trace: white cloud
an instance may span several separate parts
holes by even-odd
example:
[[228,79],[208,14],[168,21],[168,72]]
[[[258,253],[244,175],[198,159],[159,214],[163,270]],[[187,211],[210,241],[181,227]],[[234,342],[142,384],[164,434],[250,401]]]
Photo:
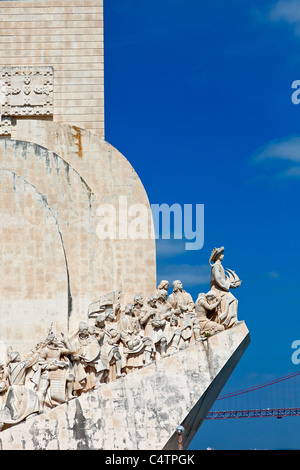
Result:
[[204,291],[208,291],[210,286],[210,266],[206,265],[171,264],[170,264],[165,266],[159,267],[157,275],[158,282],[163,279],[169,280],[170,284],[177,279],[181,280],[183,284],[183,288],[187,287],[204,286]]
[[273,279],[277,279],[281,276],[280,275],[277,271],[269,271],[271,272],[267,272],[266,275],[268,278]]
[[283,20],[291,24],[295,24],[300,22],[300,0],[280,0],[274,5],[272,7],[270,11],[269,16],[272,21],[279,21]]
[[294,166],[290,168],[283,172],[282,171],[282,176],[289,177],[299,178],[300,176],[300,165],[298,166]]
[[257,152],[252,156],[251,161],[255,163],[263,163],[273,159],[274,160],[281,161],[291,165],[289,168],[284,168],[271,176],[279,178],[300,178],[300,136],[292,136],[282,139],[273,140],[263,147],[257,150]]
[[261,161],[272,158],[275,159],[281,159],[288,160],[300,163],[300,136],[293,136],[286,138],[282,139],[274,140],[270,142],[265,146],[257,151],[254,156],[254,161]]
[[300,35],[300,0],[279,0],[276,4],[272,6],[271,10],[269,12],[269,19],[274,22],[284,21],[289,24],[294,26],[294,31],[296,35]]
[[186,251],[185,244],[185,240],[163,239],[158,239],[156,242],[156,253],[158,258],[167,258],[177,256],[185,253]]

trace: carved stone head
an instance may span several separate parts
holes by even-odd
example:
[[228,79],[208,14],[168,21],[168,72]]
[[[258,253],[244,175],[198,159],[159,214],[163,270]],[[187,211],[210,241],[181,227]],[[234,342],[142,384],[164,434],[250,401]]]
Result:
[[143,306],[144,303],[143,296],[139,294],[138,294],[134,296],[134,305]]
[[112,308],[108,308],[105,313],[105,318],[109,321],[114,321],[116,318],[114,311],[114,309]]
[[87,336],[89,333],[89,329],[88,324],[82,321],[83,322],[80,322],[78,327],[79,333],[79,335],[83,336]]
[[216,297],[216,292],[214,290],[210,290],[206,295],[206,299],[209,301],[215,301]]
[[157,294],[157,300],[161,301],[162,302],[166,300],[168,295],[168,292],[165,290],[161,289]]
[[160,290],[162,289],[164,290],[168,290],[169,288],[169,281],[165,280],[162,280],[158,286],[159,291]]
[[128,315],[133,316],[134,314],[134,305],[130,303],[125,305],[125,310],[124,310],[126,315]]
[[95,321],[95,325],[96,327],[100,327],[100,328],[104,326],[105,324],[105,319],[106,319],[105,315],[100,315],[102,314],[98,315]]
[[215,248],[212,250],[209,262],[209,263],[211,266],[213,262],[214,263],[219,259],[223,259],[224,257],[224,246],[223,246],[219,248]]
[[177,315],[173,315],[175,314],[171,315],[170,320],[170,326],[178,326],[178,319]]
[[183,289],[182,282],[179,280],[175,280],[172,285],[173,286],[173,290],[174,292],[181,291]]
[[149,296],[147,300],[148,305],[149,305],[153,308],[157,307],[156,306],[157,296],[153,294]]

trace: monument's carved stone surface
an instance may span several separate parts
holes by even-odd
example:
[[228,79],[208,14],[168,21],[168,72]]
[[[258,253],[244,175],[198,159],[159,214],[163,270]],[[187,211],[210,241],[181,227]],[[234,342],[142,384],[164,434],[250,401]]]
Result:
[[[130,302],[135,294],[139,292],[148,295],[155,289],[156,281],[156,258],[155,239],[150,235],[154,232],[150,204],[146,192],[140,179],[127,159],[116,149],[106,141],[91,133],[75,126],[65,125],[44,121],[29,121],[17,121],[15,133],[17,139],[28,140],[46,148],[59,155],[77,171],[87,183],[93,194],[97,204],[111,204],[116,210],[117,215],[116,224],[116,231],[117,235],[115,239],[98,240],[99,250],[94,250],[94,263],[101,272],[93,280],[95,287],[88,302],[94,302],[107,293],[122,288],[123,292],[122,300],[124,304]],[[120,209],[120,201],[122,197],[126,198],[126,203],[128,208],[139,204],[148,210],[148,238],[134,240],[127,238],[120,239],[118,236],[120,228],[119,219]],[[97,213],[94,222],[94,231],[101,219]]]
[[[61,340],[55,335],[52,322],[45,340],[39,335],[40,341],[23,355],[11,347],[2,349],[3,358],[0,364],[0,428],[11,442],[15,442],[12,436],[19,433],[8,429],[29,420],[29,425],[21,425],[20,432],[26,432],[20,440],[23,448],[46,449],[98,448],[141,449],[166,447],[172,449],[175,445],[173,429],[176,423],[188,425],[187,442],[192,438],[249,342],[249,333],[244,323],[238,320],[236,307],[233,315],[228,305],[237,300],[227,301],[222,310],[222,294],[217,294],[213,285],[207,294],[199,294],[196,305],[189,293],[184,290],[180,279],[172,282],[173,291],[169,293],[169,281],[161,281],[157,289],[145,300],[141,294],[134,295],[133,302],[122,307],[120,302],[121,292],[109,294],[97,303],[90,304],[88,312],[71,335],[68,323],[67,334],[61,333]],[[240,286],[241,282],[237,275],[230,270],[220,278],[227,289]],[[224,247],[212,250],[210,261],[216,263],[224,257]],[[51,439],[45,440],[46,426],[48,437],[52,424],[58,429],[68,431],[63,435],[50,431]],[[223,266],[212,264],[212,285],[215,277],[215,265],[223,275]],[[33,336],[38,337],[37,322],[32,323]],[[89,400],[98,401],[96,413]],[[110,412],[108,422],[105,418],[105,405]],[[70,422],[79,419],[79,427],[75,424],[70,427]],[[1,343],[6,346],[10,335],[8,331],[8,337]],[[192,386],[193,378],[197,378],[194,390]],[[91,395],[91,390],[98,391],[97,396]],[[18,187],[14,174],[14,189]],[[21,187],[21,202],[25,190]],[[115,443],[115,433],[121,430]],[[17,441],[14,445],[19,449],[21,444]],[[87,408],[83,413],[82,406],[86,403]],[[34,442],[28,437],[34,433]],[[72,415],[76,406],[76,418]],[[118,405],[121,395],[122,407]],[[6,445],[3,436],[2,447]],[[109,421],[113,416],[113,426]],[[64,408],[58,408],[62,403]]]
[[[68,287],[65,294],[69,306],[67,310],[61,309],[56,305],[58,325],[63,317],[71,332],[75,329],[83,314],[88,311],[88,306],[108,292],[123,289],[122,304],[130,302],[136,292],[142,292],[148,295],[155,289],[156,282],[155,267],[155,241],[150,236],[148,240],[114,239],[101,240],[97,235],[97,226],[100,220],[97,211],[100,202],[110,203],[117,208],[120,194],[126,196],[128,204],[143,203],[149,207],[149,234],[152,229],[151,211],[145,191],[139,179],[127,160],[107,143],[86,131],[76,130],[81,136],[81,153],[79,157],[73,126],[64,126],[60,132],[58,124],[39,121],[31,121],[32,129],[36,128],[39,137],[31,141],[42,140],[43,133],[37,130],[49,128],[48,137],[54,136],[52,146],[68,158],[68,162],[53,152],[32,142],[9,140],[0,140],[0,166],[15,172],[33,186],[42,196],[57,218],[65,260],[65,271],[68,281]],[[15,300],[10,299],[7,310],[2,313],[2,318],[9,318],[9,322],[17,322],[20,314],[19,304],[24,300],[29,302],[31,291],[10,272],[10,276],[6,276],[7,282],[15,285]],[[32,315],[40,321],[48,315],[46,304],[43,308],[43,294],[39,297],[36,292],[33,297],[38,303],[37,311],[32,305]],[[2,246],[13,245],[19,246],[18,239],[21,235],[12,225],[8,237],[2,232]],[[31,266],[30,285],[38,282],[37,271],[27,257],[18,257],[20,266]],[[3,187],[2,192],[2,203],[8,212],[9,206]],[[54,287],[49,292],[55,292],[56,274],[54,269],[52,278]],[[8,301],[6,289],[2,293],[2,300]],[[3,329],[0,338],[5,339]],[[31,247],[35,242],[34,237],[31,241]],[[30,211],[28,211],[28,219],[30,224]],[[31,337],[24,332],[24,338]],[[26,352],[23,344],[21,352]],[[56,257],[53,251],[49,256]],[[26,237],[21,241],[25,245]]]
[[[64,248],[59,224],[56,213],[51,209],[43,193],[25,179],[22,175],[15,172],[17,165],[17,160],[9,160],[8,152],[4,154],[0,151],[1,157],[7,158],[7,162],[14,163],[10,168],[3,168],[1,161],[0,174],[1,249],[2,271],[0,287],[1,309],[1,320],[0,339],[24,353],[32,347],[32,337],[42,335],[45,329],[45,322],[54,321],[59,329],[66,330],[68,317],[68,280]],[[19,155],[24,149],[19,147]],[[58,310],[61,314],[57,315]]]
[[31,115],[40,116],[53,114],[53,67],[2,67],[2,83],[5,87],[5,93],[6,99],[2,107],[2,114],[13,116]]
[[249,333],[244,323],[241,322],[234,327],[210,338],[145,367],[137,371],[72,400],[49,411],[3,431],[0,435],[0,445],[2,449],[34,450],[43,449],[51,450],[60,449],[150,449],[177,449],[176,427],[181,423],[184,427],[184,448],[187,448],[200,425],[249,343]]
[[7,122],[2,131],[2,135],[7,135],[11,134],[11,128],[8,123],[12,124],[10,120],[14,117],[39,116],[53,116],[53,67],[2,67],[2,97],[0,111],[0,117],[7,120]]
[[[230,291],[241,286],[241,281],[235,271],[223,269],[224,247],[214,248],[210,256],[211,283],[206,292],[200,292],[195,302],[179,280],[156,282],[156,261],[154,227],[147,194],[138,176],[126,158],[104,139],[103,62],[103,0],[7,0],[0,2],[1,81],[0,86],[0,216],[1,265],[0,386],[0,446],[6,449],[176,449],[175,428],[180,424],[186,427],[185,442],[187,446],[249,343],[249,333],[244,323],[238,320],[238,300]],[[103,216],[109,229],[98,228]],[[129,230],[130,213],[136,223]],[[136,217],[143,211],[143,218]]]

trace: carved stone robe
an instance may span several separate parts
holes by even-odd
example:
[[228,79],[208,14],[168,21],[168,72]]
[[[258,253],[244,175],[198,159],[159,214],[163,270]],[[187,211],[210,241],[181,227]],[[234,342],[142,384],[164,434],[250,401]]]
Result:
[[39,402],[37,393],[25,386],[25,381],[27,372],[30,367],[35,364],[38,359],[38,355],[35,355],[31,358],[23,361],[10,363],[8,367],[9,373],[9,381],[10,385],[6,399],[6,402],[1,413],[0,422],[7,424],[16,424],[23,420],[28,416],[39,411]]
[[[124,316],[120,318],[119,324],[121,337],[121,340],[123,344],[123,353],[126,358],[126,362],[127,368],[141,368],[144,364],[144,352],[145,348],[149,347],[148,342],[152,341],[148,338],[143,336],[142,330],[138,331],[136,318],[128,315],[124,315]],[[133,346],[128,345],[132,342]]]
[[213,264],[211,272],[211,281],[210,288],[213,289],[218,297],[221,297],[221,306],[219,314],[219,320],[221,324],[224,324],[225,328],[229,328],[235,324],[237,320],[237,315],[238,301],[229,290],[230,288],[230,282],[226,278],[225,270],[219,260]]
[[206,334],[212,335],[221,331],[225,329],[223,325],[216,322],[217,318],[216,309],[219,304],[217,302],[210,304],[207,302],[205,294],[199,294],[198,298],[195,305],[195,310],[197,318],[199,322],[201,333],[202,336]]
[[169,296],[167,301],[171,304],[174,310],[175,310],[181,305],[187,307],[189,312],[192,312],[194,309],[194,303],[191,295],[184,290],[179,291],[179,290],[175,292],[174,292]]
[[[168,297],[167,302],[173,307],[174,311],[178,316],[179,320],[179,326],[183,328],[186,334],[188,328],[190,329],[190,338],[191,334],[191,328],[187,327],[190,322],[190,316],[194,311],[194,303],[191,295],[184,290],[174,292]],[[178,312],[180,306],[187,307],[187,311],[179,314],[175,312]]]

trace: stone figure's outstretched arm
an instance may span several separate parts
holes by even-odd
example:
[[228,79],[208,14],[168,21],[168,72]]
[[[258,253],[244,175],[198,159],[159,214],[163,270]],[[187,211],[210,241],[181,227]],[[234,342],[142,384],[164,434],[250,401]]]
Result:
[[207,310],[211,311],[215,309],[219,304],[221,299],[211,304],[210,304],[203,298],[199,300],[200,305],[206,309]]
[[74,354],[75,352],[75,348],[73,346],[65,336],[62,332],[61,334],[62,340],[61,340],[63,344],[65,347],[65,349],[62,349],[61,352],[64,355]]

